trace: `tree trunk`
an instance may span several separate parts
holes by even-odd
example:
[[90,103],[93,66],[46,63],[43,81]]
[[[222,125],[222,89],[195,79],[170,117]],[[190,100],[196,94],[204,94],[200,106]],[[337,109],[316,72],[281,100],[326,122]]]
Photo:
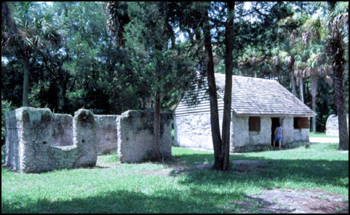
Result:
[[297,96],[295,83],[294,76],[294,74],[292,70],[290,74],[291,80],[291,84],[292,94],[295,96]]
[[295,97],[297,95],[296,90],[295,82],[294,77],[294,72],[293,70],[295,59],[293,55],[291,55],[291,61],[289,65],[290,76],[291,82],[291,87],[292,93]]
[[337,109],[338,116],[339,136],[339,149],[342,150],[348,150],[349,148],[349,136],[347,126],[346,106],[345,101],[345,81],[344,83],[345,76],[345,72],[343,62],[346,62],[343,58],[344,54],[344,49],[340,46],[336,48],[337,52],[333,62],[334,68],[335,86],[335,90]]
[[154,116],[154,136],[153,155],[153,160],[158,161],[160,161],[161,158],[159,149],[160,135],[160,122],[161,102],[161,96],[159,92],[155,93],[155,97]]
[[303,93],[304,85],[303,78],[299,78],[299,83],[300,97],[301,100],[304,104],[304,91]]
[[[213,56],[211,44],[211,38],[209,22],[208,18],[205,19],[203,29],[204,35],[205,49],[207,65],[207,72],[209,92],[210,104],[210,110],[211,128],[214,153],[215,162],[214,163],[214,169],[219,169],[221,161],[221,141],[219,121],[218,107],[217,98],[216,85],[215,81],[214,68]],[[209,11],[205,11],[204,17],[208,17],[208,12]]]
[[29,82],[29,57],[25,51],[24,52],[23,56],[24,58],[24,72],[23,87],[22,104],[23,108],[24,107],[28,106],[28,102]]
[[[346,62],[344,58],[344,50],[342,42],[343,38],[344,39],[337,26],[333,26],[331,30],[331,36],[332,36],[329,40],[327,47],[328,52],[332,60],[332,64],[334,79],[334,87],[336,99],[337,111],[338,115],[339,143],[339,150],[349,150],[349,135],[347,125],[346,109],[345,90],[345,73],[344,66]],[[335,9],[336,2],[328,2],[331,7],[331,11],[334,11]],[[332,24],[338,25],[338,23],[336,22]]]
[[[345,101],[344,90],[340,90],[343,92],[338,92],[336,96],[337,104],[338,119],[339,133],[339,149],[342,150],[348,150],[349,148],[349,135],[347,127],[347,123],[346,108]],[[340,82],[340,80],[338,81],[335,82]]]
[[[312,119],[312,131],[315,135],[316,131],[316,117],[315,115]],[[316,114],[316,96],[313,96],[312,94],[312,109]]]
[[[312,109],[316,114],[316,102],[317,96],[318,82],[318,78],[314,71],[310,78],[311,80],[311,88],[312,104]],[[314,116],[312,120],[312,132],[315,133],[316,133],[316,116]]]
[[225,40],[226,49],[225,50],[225,82],[224,105],[223,117],[222,134],[222,144],[221,148],[222,158],[220,165],[220,169],[218,170],[224,171],[228,171],[230,168],[229,154],[230,150],[230,130],[231,118],[232,110],[231,112],[232,90],[232,75],[233,65],[232,50],[233,46],[232,42],[233,36],[233,15],[235,4],[235,2],[230,2],[230,0],[227,4],[229,13],[227,19],[226,25]]

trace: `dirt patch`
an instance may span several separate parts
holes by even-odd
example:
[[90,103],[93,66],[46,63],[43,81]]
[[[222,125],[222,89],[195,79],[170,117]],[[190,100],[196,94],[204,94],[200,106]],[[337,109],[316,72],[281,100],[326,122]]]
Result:
[[347,151],[335,151],[338,153],[343,153],[341,154],[348,153],[348,151]]
[[[258,160],[235,160],[231,161],[231,171],[238,173],[243,173],[253,171],[260,171],[265,170],[268,168],[272,168],[269,166],[273,163],[271,162],[264,161]],[[173,169],[174,170],[170,173],[173,175],[180,174],[186,172],[191,172],[197,169],[209,169],[213,167],[213,163],[209,163],[205,164],[199,164],[187,166],[179,166],[181,165],[173,166],[168,167]]]
[[149,175],[147,174],[153,175],[164,176],[168,176],[172,170],[173,169],[163,169],[159,170],[147,170],[133,173],[136,174],[142,174]]
[[289,189],[275,189],[271,190],[265,190],[262,194],[258,195],[247,196],[247,200],[245,201],[228,202],[232,204],[236,204],[244,211],[251,211],[254,207],[258,213],[349,213],[348,197],[340,195],[332,194],[325,191],[319,191],[305,190],[297,191]]
[[270,162],[258,160],[233,160],[232,163],[232,170],[238,173],[243,173],[253,171],[262,171],[268,169],[266,168],[270,168],[270,164],[271,166],[272,162]]
[[[206,163],[204,164],[199,164],[191,165],[179,164],[169,165],[167,168],[159,170],[149,170],[137,172],[134,173],[137,174],[141,174],[162,175],[173,175],[171,176],[177,175],[183,173],[189,173],[194,171],[198,169],[209,169],[213,167],[213,163]],[[253,171],[260,171],[265,170],[270,167],[271,162],[264,161],[258,160],[234,160],[232,161],[231,162],[231,171],[233,171],[237,173],[243,173]],[[118,163],[116,164],[114,163],[104,163],[100,161],[98,161],[95,167],[104,168],[117,167],[123,164]]]
[[117,163],[103,163],[98,161],[95,166],[95,167],[100,168],[107,168],[118,167],[122,165],[123,164]]

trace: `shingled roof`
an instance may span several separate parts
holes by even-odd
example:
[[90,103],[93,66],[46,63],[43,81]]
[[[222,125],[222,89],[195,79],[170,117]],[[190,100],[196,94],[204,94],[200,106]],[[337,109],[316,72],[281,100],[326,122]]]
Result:
[[[311,117],[316,115],[311,109],[275,80],[237,76],[233,76],[232,81],[232,109],[236,115],[241,116],[247,115],[248,116],[259,116],[263,115],[268,116],[282,116],[305,117]],[[204,94],[205,88],[196,92],[200,95],[198,99],[203,100],[199,104],[190,106],[185,102],[188,97],[186,94],[175,110],[176,115],[204,112],[210,111],[208,96]],[[217,87],[219,88],[218,93],[218,101],[219,111],[223,109],[223,100],[225,81],[225,75],[216,73],[215,76]]]

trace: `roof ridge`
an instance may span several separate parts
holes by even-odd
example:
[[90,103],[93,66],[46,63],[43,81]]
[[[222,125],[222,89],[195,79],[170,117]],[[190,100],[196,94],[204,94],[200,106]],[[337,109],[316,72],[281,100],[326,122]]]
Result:
[[[232,75],[232,77],[244,78],[257,79],[268,81],[275,81],[279,82],[278,81],[273,79],[269,79],[257,77],[253,77],[238,75]],[[225,76],[225,74],[219,73],[213,73],[216,75],[221,76]]]
[[[274,80],[262,78],[249,77],[236,75],[233,75],[232,86],[232,98],[231,109],[238,115],[250,115],[254,114],[267,115],[294,115],[309,117],[316,115],[310,108],[281,84],[278,80]],[[216,79],[216,85],[219,89],[217,93],[219,105],[219,109],[223,107],[223,100],[225,87],[225,74],[215,73]],[[208,102],[202,102],[193,107],[183,108],[183,112],[189,111],[202,110],[201,108],[210,107]],[[201,89],[197,89],[201,92],[207,89],[207,85]],[[202,94],[199,96],[204,98]],[[208,101],[208,98],[204,99]]]

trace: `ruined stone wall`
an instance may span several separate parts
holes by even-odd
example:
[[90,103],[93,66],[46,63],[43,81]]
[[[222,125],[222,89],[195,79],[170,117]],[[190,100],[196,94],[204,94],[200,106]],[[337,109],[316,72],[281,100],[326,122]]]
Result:
[[[175,134],[175,140],[177,145],[181,147],[191,148],[195,149],[198,148],[202,149],[213,150],[213,146],[211,133],[210,114],[209,112],[207,113],[201,113],[185,115],[175,116],[174,124]],[[222,126],[222,111],[219,111],[219,117],[220,131]]]
[[[338,120],[338,116],[337,116],[333,114],[327,118],[326,125],[326,135],[329,136],[339,136],[339,129]],[[349,116],[347,113],[347,125],[349,131]]]
[[338,117],[334,114],[330,115],[327,119],[326,124],[326,135],[329,136],[339,136],[338,123]]
[[113,152],[117,152],[118,140],[117,127],[117,123],[116,121],[119,116],[117,115],[95,115],[96,126],[97,148],[97,153],[100,154],[107,154]]
[[53,131],[52,138],[51,142],[52,142],[51,146],[64,146],[73,145],[73,118],[71,115],[67,114],[54,114],[54,116],[52,122],[52,127]]
[[[97,154],[106,154],[117,151],[117,139],[118,141],[116,120],[119,115],[94,115],[96,123],[96,134]],[[53,122],[52,123],[53,129],[52,142],[52,146],[66,146],[73,145],[73,117],[68,114],[54,114]]]
[[75,114],[73,121],[73,144],[78,148],[77,157],[73,164],[73,168],[84,167],[88,167],[95,166],[97,159],[96,135],[96,127],[94,115],[91,111],[83,109],[79,109]]
[[49,170],[52,163],[48,156],[49,147],[48,146],[51,140],[52,134],[52,118],[53,116],[49,109],[45,108],[41,109],[27,108],[19,108],[6,114],[6,131],[5,154],[5,164],[8,168],[25,172],[34,172],[37,170],[37,166],[44,170]]
[[[129,110],[125,112],[117,118],[118,144],[118,152],[119,158],[121,162],[129,162],[129,163],[146,161],[152,159],[153,145],[154,144],[153,137],[153,112]],[[160,144],[159,148],[163,158],[171,157],[171,126],[172,114],[162,113],[161,116],[161,125]]]
[[[73,168],[89,166],[93,166],[96,164],[97,156],[95,142],[96,142],[95,123],[94,116],[90,111],[81,109],[76,112],[73,121],[72,129],[73,139],[73,145],[66,145],[56,142],[65,139],[57,137],[58,131],[52,131],[57,128],[57,119],[48,108],[41,108],[23,107],[6,113],[6,126],[5,159],[5,166],[12,170],[27,173],[36,173],[49,171],[57,169],[68,168]],[[68,117],[59,116],[60,119],[65,118],[69,121]]]

